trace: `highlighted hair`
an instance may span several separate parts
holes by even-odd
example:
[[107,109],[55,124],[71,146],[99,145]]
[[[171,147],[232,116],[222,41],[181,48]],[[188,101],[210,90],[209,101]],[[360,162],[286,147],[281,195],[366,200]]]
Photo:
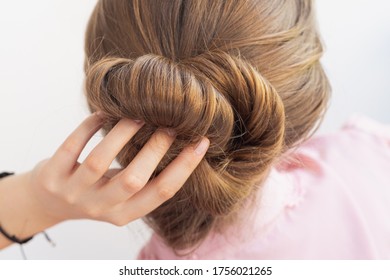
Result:
[[210,147],[205,157],[181,189],[170,199],[146,217],[147,223],[174,249],[183,249],[192,247],[200,242],[211,229],[222,226],[233,217],[255,192],[266,176],[269,169],[282,153],[309,136],[317,126],[325,111],[330,91],[327,79],[319,62],[323,50],[315,26],[311,1],[305,0],[236,1],[214,0],[164,0],[160,1],[144,0],[100,0],[90,19],[86,35],[86,96],[91,111],[102,110],[107,116],[106,133],[110,130],[120,118],[142,119],[146,124],[116,157],[122,166],[127,166],[157,127],[172,127],[177,133],[177,139],[156,170],[155,176],[188,144],[197,142],[203,135],[210,139]]

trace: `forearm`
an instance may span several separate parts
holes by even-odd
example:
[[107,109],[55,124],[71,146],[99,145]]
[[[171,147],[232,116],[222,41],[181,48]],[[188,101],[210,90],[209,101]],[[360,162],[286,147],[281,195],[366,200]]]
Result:
[[[0,226],[8,233],[15,236],[20,239],[25,239],[52,226],[58,222],[44,214],[42,205],[31,196],[30,181],[30,172],[10,176],[0,179]],[[13,243],[1,234],[0,233],[0,249],[1,249]]]

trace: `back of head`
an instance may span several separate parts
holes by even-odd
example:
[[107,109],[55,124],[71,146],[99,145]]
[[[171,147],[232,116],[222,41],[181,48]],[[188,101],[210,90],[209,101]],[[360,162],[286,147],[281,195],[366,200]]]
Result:
[[266,177],[269,169],[282,153],[307,137],[317,125],[326,108],[329,92],[328,82],[319,62],[322,48],[315,26],[311,0],[248,0],[244,1],[228,0],[132,0],[100,0],[91,16],[86,35],[86,95],[91,111],[102,110],[107,117],[106,133],[123,117],[144,120],[145,124],[139,133],[126,145],[117,158],[121,166],[126,166],[134,157],[158,127],[171,127],[177,132],[177,139],[156,170],[155,176],[187,145],[198,141],[202,135],[208,137],[211,144],[206,156],[178,193],[147,216],[147,220],[157,233],[174,249],[190,248],[200,242],[211,229],[222,226],[245,204]]

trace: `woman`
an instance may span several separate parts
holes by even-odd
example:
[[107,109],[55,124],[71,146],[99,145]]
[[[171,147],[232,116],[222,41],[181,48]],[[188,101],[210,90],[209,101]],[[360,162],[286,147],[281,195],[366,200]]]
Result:
[[[116,157],[123,167],[131,163],[156,129],[160,127],[175,131],[176,138],[152,175],[150,183],[163,181],[158,179],[177,158],[184,146],[199,142],[202,137],[210,138],[210,146],[205,156],[181,189],[170,199],[148,215],[145,219],[155,231],[155,235],[141,253],[141,259],[179,258],[386,258],[390,250],[386,242],[390,227],[388,223],[377,224],[373,218],[387,212],[386,203],[390,196],[386,188],[389,178],[385,171],[389,166],[389,156],[380,151],[387,150],[385,128],[378,126],[374,133],[368,129],[375,126],[368,121],[363,127],[352,121],[345,130],[336,135],[304,142],[316,128],[326,109],[330,88],[319,61],[322,54],[322,47],[315,27],[311,1],[99,1],[89,23],[86,36],[86,95],[91,111],[104,111],[104,131],[110,135],[122,118],[137,119],[145,124]],[[360,166],[358,158],[370,159],[370,165],[364,169],[375,178],[376,192],[368,191],[363,178],[353,180],[353,171]],[[373,211],[367,210],[366,198],[370,201],[378,196],[384,206]],[[356,158],[355,150],[371,152]],[[143,184],[135,184],[137,190]],[[349,156],[340,157],[341,152]]]

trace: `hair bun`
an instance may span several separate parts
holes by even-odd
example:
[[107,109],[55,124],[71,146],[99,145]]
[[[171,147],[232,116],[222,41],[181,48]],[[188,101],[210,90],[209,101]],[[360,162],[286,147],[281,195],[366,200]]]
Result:
[[[126,117],[127,118],[144,120],[147,125],[154,128],[161,127],[168,127],[176,130],[181,139],[197,141],[201,135],[212,134],[214,143],[220,146],[225,146],[229,139],[229,135],[225,135],[227,131],[232,131],[233,117],[232,108],[226,99],[217,92],[209,82],[200,82],[189,69],[165,57],[153,54],[148,54],[139,57],[135,60],[123,58],[106,58],[99,61],[92,66],[87,73],[86,85],[89,104],[93,110],[103,110],[109,117],[118,118]],[[213,126],[217,122],[221,125]]]
[[[185,145],[197,141],[203,135],[209,138],[211,145],[204,159],[182,188],[172,199],[165,203],[149,215],[152,224],[157,223],[156,229],[172,239],[167,241],[174,247],[180,247],[181,238],[166,234],[174,227],[182,227],[191,222],[191,228],[209,226],[216,216],[225,216],[234,211],[239,205],[253,190],[253,186],[261,177],[282,150],[284,142],[284,109],[282,101],[274,88],[257,70],[243,59],[221,51],[210,51],[178,62],[159,55],[147,54],[134,59],[109,57],[96,62],[87,70],[86,87],[87,100],[92,111],[103,110],[113,121],[123,117],[144,120],[146,124],[120,153],[117,160],[125,167],[133,158],[157,127],[173,127],[177,133],[177,139],[157,169],[157,174],[176,156]],[[199,219],[187,219],[187,213],[197,211]],[[195,231],[191,236],[195,239],[200,239]],[[105,130],[111,130],[114,121]]]

